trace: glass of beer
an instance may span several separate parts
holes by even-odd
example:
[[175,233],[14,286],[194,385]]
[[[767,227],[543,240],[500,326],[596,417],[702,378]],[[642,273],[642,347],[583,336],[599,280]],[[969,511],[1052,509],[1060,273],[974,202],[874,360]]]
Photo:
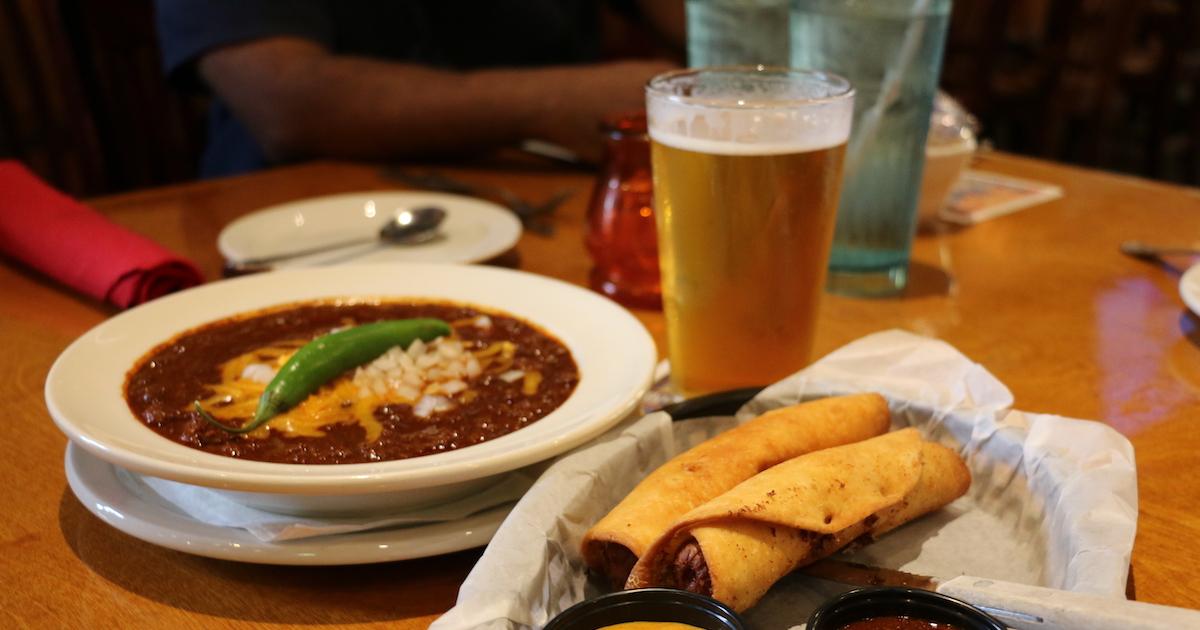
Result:
[[758,66],[691,69],[662,74],[647,83],[647,114],[669,355],[674,388],[685,396],[774,382],[804,367],[810,361],[841,186],[843,158],[853,115],[853,91],[847,80],[825,73]]

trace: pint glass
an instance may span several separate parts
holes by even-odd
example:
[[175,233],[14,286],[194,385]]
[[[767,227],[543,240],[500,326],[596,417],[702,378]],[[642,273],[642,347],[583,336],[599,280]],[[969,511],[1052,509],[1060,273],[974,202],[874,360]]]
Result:
[[841,184],[843,157],[853,114],[853,90],[843,78],[823,73],[757,66],[683,70],[658,76],[647,84],[647,108],[664,302],[673,385],[684,396],[744,386],[768,384],[799,370],[810,360]]

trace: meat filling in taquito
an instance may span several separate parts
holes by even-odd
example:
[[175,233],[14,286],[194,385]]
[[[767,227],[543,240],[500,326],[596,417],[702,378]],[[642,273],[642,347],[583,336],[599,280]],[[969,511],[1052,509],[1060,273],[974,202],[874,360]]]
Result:
[[805,453],[862,440],[885,433],[891,424],[886,401],[877,394],[859,394],[821,399],[771,411],[717,436],[675,457],[654,471],[632,490],[613,510],[586,533],[582,543],[582,554],[589,567],[609,580],[614,588],[621,588],[639,557],[679,516],[770,467]]
[[864,441],[807,454],[777,465],[687,513],[648,548],[633,569],[625,587],[668,586],[709,595],[740,611],[750,607],[779,579],[796,568],[831,554],[859,538],[872,538],[945,505],[967,492],[971,476],[959,455],[948,448],[922,440],[915,429],[906,429]]

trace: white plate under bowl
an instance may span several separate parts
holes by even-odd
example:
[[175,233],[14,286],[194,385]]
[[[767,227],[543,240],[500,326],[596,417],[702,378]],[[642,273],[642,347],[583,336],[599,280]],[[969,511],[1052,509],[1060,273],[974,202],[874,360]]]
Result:
[[1200,316],[1200,263],[1191,267],[1182,275],[1179,286],[1179,291],[1184,302],[1191,311],[1198,316]]
[[[595,437],[633,411],[651,383],[657,350],[647,331],[627,310],[588,290],[544,276],[498,268],[469,265],[383,264],[282,270],[217,282],[162,297],[110,318],[76,340],[59,356],[47,375],[45,394],[48,411],[61,430],[74,442],[101,459],[129,470],[174,481],[231,491],[243,502],[276,511],[306,514],[367,511],[448,500],[480,486],[485,478],[548,459]],[[466,303],[505,312],[537,325],[559,339],[572,353],[580,374],[579,385],[561,406],[537,422],[487,442],[447,452],[401,460],[345,465],[298,465],[242,460],[192,449],[158,435],[133,416],[123,396],[124,376],[146,352],[184,331],[227,317],[285,303],[334,298],[371,300],[417,298]]]
[[138,493],[120,478],[116,467],[93,456],[73,443],[69,444],[65,458],[66,475],[73,493],[90,512],[109,525],[140,540],[186,553],[219,559],[278,565],[344,565],[374,563],[429,557],[482,546],[488,542],[512,508],[512,504],[501,505],[460,520],[424,525],[376,530],[279,542],[264,542],[241,529],[206,524],[186,516],[160,497]]
[[425,206],[438,206],[446,210],[446,217],[439,229],[441,235],[433,241],[414,245],[388,246],[367,243],[274,263],[273,268],[303,267],[329,264],[401,262],[470,263],[490,259],[512,248],[521,235],[521,224],[513,213],[493,203],[465,196],[429,192],[369,191],[310,198],[261,209],[229,223],[218,236],[218,248],[227,261],[235,262],[271,256],[364,238],[374,238],[383,224],[393,218],[398,211]]

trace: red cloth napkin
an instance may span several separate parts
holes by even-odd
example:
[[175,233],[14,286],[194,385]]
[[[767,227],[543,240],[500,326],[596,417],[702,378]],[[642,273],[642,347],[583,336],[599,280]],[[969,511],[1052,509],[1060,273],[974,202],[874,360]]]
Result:
[[123,308],[128,308],[162,295],[203,283],[204,277],[194,264],[178,256],[155,242],[113,223],[96,211],[54,190],[17,161],[0,161],[0,252],[50,276],[83,293]]

